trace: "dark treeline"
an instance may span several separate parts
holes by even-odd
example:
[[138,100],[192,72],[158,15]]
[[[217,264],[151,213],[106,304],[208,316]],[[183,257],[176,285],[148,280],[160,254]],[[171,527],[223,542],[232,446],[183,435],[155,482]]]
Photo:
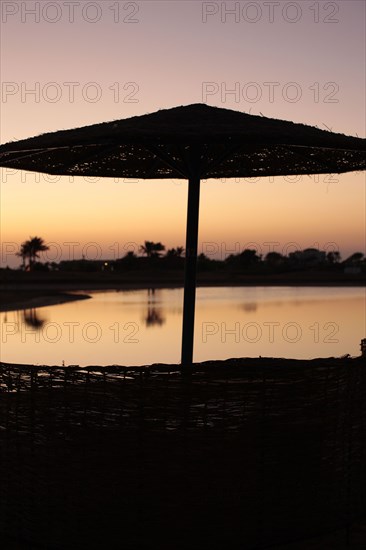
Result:
[[[234,272],[238,273],[243,272],[250,274],[282,273],[286,272],[320,270],[336,272],[357,273],[366,272],[366,258],[362,252],[356,252],[342,261],[340,251],[322,251],[315,248],[292,251],[287,255],[272,251],[263,256],[254,249],[245,249],[240,253],[230,255],[222,260],[210,257],[202,253],[198,255],[197,266],[199,272],[212,271]],[[149,271],[166,270],[184,270],[184,263],[185,251],[183,247],[179,247],[168,249],[160,242],[145,241],[139,248],[139,255],[132,251],[127,252],[124,257],[114,260],[89,260],[85,258],[74,260],[55,262],[39,262],[40,252],[49,249],[42,238],[34,237],[22,243],[19,255],[22,260],[20,269],[26,271],[61,271],[84,272],[120,272],[145,270]]]

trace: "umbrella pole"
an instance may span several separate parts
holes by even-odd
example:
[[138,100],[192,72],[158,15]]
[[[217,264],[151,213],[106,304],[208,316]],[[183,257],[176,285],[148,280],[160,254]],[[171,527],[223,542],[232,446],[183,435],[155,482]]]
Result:
[[198,236],[199,208],[200,186],[200,179],[199,175],[194,175],[189,178],[188,193],[188,204],[187,217],[186,240],[185,265],[184,301],[183,310],[183,325],[181,362],[183,371],[187,371],[192,366],[193,360],[194,326],[196,285],[196,270],[197,258]]

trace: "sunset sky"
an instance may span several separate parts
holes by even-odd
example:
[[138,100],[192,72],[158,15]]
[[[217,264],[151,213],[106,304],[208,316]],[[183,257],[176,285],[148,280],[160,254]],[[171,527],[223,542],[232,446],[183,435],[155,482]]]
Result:
[[[365,2],[359,0],[250,2],[148,1],[129,2],[110,0],[69,2],[1,1],[1,143],[43,133],[142,114],[164,108],[201,102],[216,106],[314,125],[365,138]],[[61,178],[2,169],[1,174],[1,265],[18,266],[20,261],[15,254],[23,240],[38,235],[51,245],[45,260],[112,258],[120,257],[146,240],[162,241],[167,248],[185,244],[187,185],[185,181],[92,180]],[[365,252],[365,173],[251,180],[210,180],[202,184],[199,251],[223,259],[230,253],[256,247],[264,255],[270,250],[286,253],[298,248],[340,249],[343,258],[355,251]]]

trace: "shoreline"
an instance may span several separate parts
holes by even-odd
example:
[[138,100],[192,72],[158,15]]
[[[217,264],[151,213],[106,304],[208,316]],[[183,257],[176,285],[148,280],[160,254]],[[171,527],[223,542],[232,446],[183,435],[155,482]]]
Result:
[[81,300],[89,299],[92,297],[87,294],[70,294],[64,293],[46,294],[43,292],[38,295],[35,291],[28,297],[15,301],[11,300],[3,302],[3,292],[1,289],[0,293],[1,299],[0,308],[0,312],[6,312],[24,310],[33,309],[61,304]]
[[[282,368],[320,368],[334,366],[365,365],[366,357],[359,355],[352,356],[348,354],[343,356],[337,356],[301,358],[262,356],[256,357],[233,357],[225,359],[214,359],[194,362],[192,366],[192,372],[196,374],[215,375],[222,373],[237,374],[264,367],[269,371],[274,368],[278,370]],[[148,376],[152,373],[157,374],[176,374],[181,372],[182,363],[155,363],[140,365],[129,365],[111,364],[103,365],[97,364],[81,365],[77,364],[63,365],[54,365],[23,363],[16,363],[0,361],[0,369],[32,369],[36,371],[52,372],[56,369],[61,371],[76,372],[80,374],[105,372],[106,375],[127,374],[134,375],[138,377],[142,374]]]
[[[88,292],[146,290],[153,289],[181,289],[185,286],[180,282],[153,282],[149,283],[145,281],[116,283],[111,281],[102,283],[71,283],[59,282],[48,284],[25,283],[21,284],[0,284],[0,312],[14,311],[38,308],[91,298]],[[362,281],[347,281],[342,284],[338,281],[295,281],[291,280],[285,281],[251,281],[215,281],[197,282],[197,288],[232,287],[276,287],[343,288],[365,288],[366,294],[366,283]]]

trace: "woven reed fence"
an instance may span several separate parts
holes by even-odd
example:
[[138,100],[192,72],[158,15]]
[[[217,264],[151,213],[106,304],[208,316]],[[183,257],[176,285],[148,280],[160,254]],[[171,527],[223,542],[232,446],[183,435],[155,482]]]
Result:
[[353,521],[366,515],[366,457],[365,448],[366,394],[365,359],[357,358],[305,361],[262,359],[243,359],[197,364],[191,376],[182,376],[176,366],[158,365],[137,368],[109,367],[33,367],[21,365],[0,364],[0,540],[4,549],[135,549],[156,547],[160,549],[242,549],[264,548],[351,526]]

